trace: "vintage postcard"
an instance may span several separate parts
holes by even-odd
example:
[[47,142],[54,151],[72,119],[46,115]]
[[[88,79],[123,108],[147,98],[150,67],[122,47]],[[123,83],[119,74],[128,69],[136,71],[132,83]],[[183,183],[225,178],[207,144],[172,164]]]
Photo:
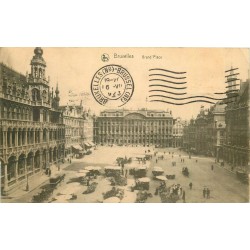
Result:
[[5,48],[0,48],[0,157],[1,179],[1,202],[6,203],[242,203],[249,202],[249,96],[250,74],[249,49],[223,48],[45,48]]

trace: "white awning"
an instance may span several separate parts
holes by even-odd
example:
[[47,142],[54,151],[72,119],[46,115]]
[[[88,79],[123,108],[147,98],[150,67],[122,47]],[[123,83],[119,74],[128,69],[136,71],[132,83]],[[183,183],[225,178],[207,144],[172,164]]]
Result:
[[95,146],[96,145],[92,142],[88,141],[88,142],[91,146]]
[[74,147],[72,148],[79,150],[83,150],[83,149],[80,145],[76,144],[71,146]]
[[87,141],[83,143],[86,145],[84,146],[91,147],[93,146]]

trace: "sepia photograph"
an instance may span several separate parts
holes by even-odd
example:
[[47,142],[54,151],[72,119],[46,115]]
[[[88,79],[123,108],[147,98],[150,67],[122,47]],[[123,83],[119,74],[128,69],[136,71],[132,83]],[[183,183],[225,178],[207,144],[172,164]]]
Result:
[[0,139],[1,203],[249,203],[249,92],[250,76],[249,49],[231,48],[60,48],[53,47],[15,48],[1,47],[0,52]]

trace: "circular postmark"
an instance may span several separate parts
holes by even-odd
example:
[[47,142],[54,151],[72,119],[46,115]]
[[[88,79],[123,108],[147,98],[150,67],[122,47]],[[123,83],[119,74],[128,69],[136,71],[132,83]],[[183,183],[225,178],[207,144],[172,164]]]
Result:
[[98,70],[94,75],[92,79],[91,86],[91,91],[93,96],[98,103],[104,106],[113,107],[120,107],[127,103],[133,95],[134,87],[134,83],[132,78],[130,74],[126,69],[121,66],[117,65],[106,65]]

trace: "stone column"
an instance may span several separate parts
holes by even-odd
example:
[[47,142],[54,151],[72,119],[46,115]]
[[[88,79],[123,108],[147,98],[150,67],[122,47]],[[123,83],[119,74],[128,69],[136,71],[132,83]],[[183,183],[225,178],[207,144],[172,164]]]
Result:
[[48,165],[49,161],[49,150],[46,150],[46,158],[45,167],[47,168],[49,164]]
[[16,182],[18,182],[18,162],[16,159],[15,164],[15,174]]
[[34,154],[32,157],[32,171],[34,175]]
[[43,164],[42,157],[43,159],[43,154],[40,150],[39,159],[39,167],[41,171],[42,169],[43,165],[42,162]]
[[32,139],[32,144],[36,143],[35,142],[35,129],[33,130]]
[[16,130],[15,133],[15,145],[17,148],[18,144],[18,130]]
[[10,142],[10,147],[12,147],[13,146],[12,141],[12,129],[9,134],[11,135],[9,136]]
[[28,173],[27,166],[27,158],[25,156],[24,160],[25,174],[26,177]]
[[2,167],[4,167],[4,193],[6,193],[8,189],[8,174],[7,167],[7,163],[5,163],[5,165],[4,163]]
[[4,140],[3,145],[5,145],[6,150],[8,148],[7,141],[7,131],[4,131]]

